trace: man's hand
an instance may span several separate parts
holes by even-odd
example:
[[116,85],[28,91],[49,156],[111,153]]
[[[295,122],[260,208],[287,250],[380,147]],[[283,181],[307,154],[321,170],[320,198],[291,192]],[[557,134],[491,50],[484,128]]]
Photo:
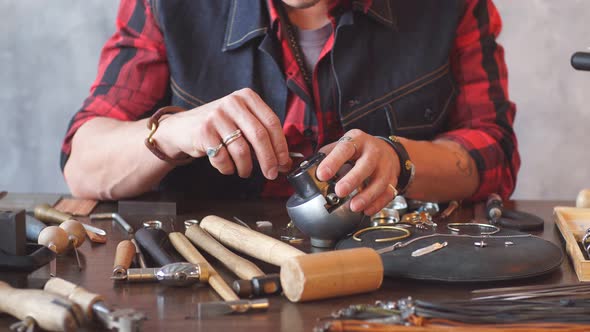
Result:
[[289,156],[287,143],[278,117],[254,91],[246,88],[235,92],[227,96],[186,112],[178,113],[163,120],[160,128],[154,137],[165,152],[171,156],[177,156],[183,152],[195,158],[207,156],[207,148],[219,146],[226,137],[237,130],[241,130],[242,135],[232,142],[222,147],[216,155],[209,157],[210,163],[223,174],[228,175],[237,172],[239,176],[244,178],[249,176],[253,168],[253,158],[257,159],[265,177],[272,180],[276,178],[279,172],[287,172],[290,168],[292,161]]
[[336,183],[335,193],[340,197],[345,197],[365,183],[366,187],[351,200],[350,206],[352,211],[363,211],[367,216],[376,213],[389,203],[396,196],[395,188],[400,171],[398,156],[392,148],[382,140],[357,129],[349,130],[340,141],[325,146],[320,150],[328,155],[320,164],[317,171],[317,175],[320,181],[326,181],[333,177],[340,168],[348,161],[354,162],[352,169]]

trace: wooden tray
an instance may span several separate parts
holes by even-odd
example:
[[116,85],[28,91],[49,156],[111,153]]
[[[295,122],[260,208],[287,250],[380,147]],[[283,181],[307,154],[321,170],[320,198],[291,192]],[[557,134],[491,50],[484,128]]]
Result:
[[577,275],[580,281],[590,281],[590,260],[586,259],[579,244],[585,234],[587,229],[590,228],[590,208],[558,207],[554,207],[554,216],[556,224],[566,243],[566,251],[571,258]]

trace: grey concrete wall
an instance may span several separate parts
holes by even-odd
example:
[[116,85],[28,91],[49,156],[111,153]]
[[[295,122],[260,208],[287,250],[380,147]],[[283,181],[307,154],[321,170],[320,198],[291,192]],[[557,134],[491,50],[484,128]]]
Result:
[[[118,0],[56,0],[49,2],[34,0],[0,0],[0,103],[2,117],[0,123],[0,189],[18,192],[67,192],[66,187],[59,169],[59,149],[64,132],[70,118],[85,97],[95,75],[100,48],[113,29]],[[505,24],[501,42],[505,45],[510,75],[510,92],[518,107],[516,126],[523,163],[514,197],[532,199],[573,199],[581,187],[590,187],[590,155],[588,151],[586,131],[590,128],[590,94],[586,93],[590,83],[590,73],[575,72],[569,65],[569,58],[573,52],[590,46],[588,17],[590,4],[587,0],[496,0]]]

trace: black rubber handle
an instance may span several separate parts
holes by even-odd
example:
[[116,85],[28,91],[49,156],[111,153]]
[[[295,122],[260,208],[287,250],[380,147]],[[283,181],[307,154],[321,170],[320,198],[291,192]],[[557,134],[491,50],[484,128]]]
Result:
[[150,260],[157,266],[150,266],[153,267],[160,267],[172,263],[185,261],[183,259],[174,248],[170,241],[166,232],[161,229],[152,229],[140,228],[135,233],[135,238],[142,251],[148,260]]
[[584,52],[577,52],[572,55],[571,62],[572,67],[578,70],[586,71],[590,71],[590,53]]

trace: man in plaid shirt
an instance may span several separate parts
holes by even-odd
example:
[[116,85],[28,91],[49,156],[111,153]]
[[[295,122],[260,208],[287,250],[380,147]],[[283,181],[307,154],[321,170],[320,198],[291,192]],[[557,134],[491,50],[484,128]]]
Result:
[[[116,31],[103,48],[97,79],[81,109],[74,115],[62,146],[62,166],[67,183],[75,196],[100,199],[117,199],[137,195],[155,189],[188,192],[207,197],[284,197],[293,193],[283,176],[294,164],[288,152],[300,152],[308,156],[320,150],[328,154],[317,170],[319,180],[329,180],[346,161],[354,161],[353,169],[338,181],[335,191],[342,198],[364,183],[365,187],[351,202],[351,209],[370,215],[384,207],[401,189],[407,197],[432,201],[459,199],[480,200],[495,191],[506,199],[513,192],[520,161],[513,126],[516,105],[509,101],[503,48],[495,42],[501,28],[500,16],[491,0],[406,1],[402,0],[238,0],[193,1],[121,0]],[[149,119],[161,107],[172,104],[180,108],[157,113],[150,143],[144,144]],[[394,143],[382,138],[395,134]]]

